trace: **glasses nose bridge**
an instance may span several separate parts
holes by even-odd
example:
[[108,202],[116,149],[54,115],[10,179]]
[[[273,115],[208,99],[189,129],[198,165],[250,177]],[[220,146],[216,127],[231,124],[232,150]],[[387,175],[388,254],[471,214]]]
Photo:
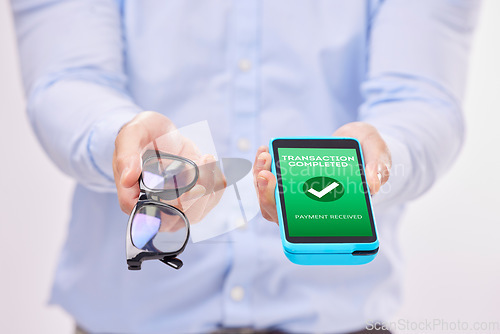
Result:
[[179,197],[185,192],[189,191],[197,182],[199,175],[199,168],[192,160],[182,157],[157,151],[149,151],[143,155],[142,164],[142,171],[140,179],[140,191],[145,193],[147,198],[158,200],[160,199],[167,200],[171,200]]

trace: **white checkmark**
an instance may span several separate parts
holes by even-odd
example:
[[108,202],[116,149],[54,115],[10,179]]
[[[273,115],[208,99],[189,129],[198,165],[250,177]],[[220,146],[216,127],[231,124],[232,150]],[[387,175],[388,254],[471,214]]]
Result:
[[307,191],[319,198],[321,198],[332,190],[339,186],[339,183],[335,182],[332,183],[322,190],[318,192],[312,188],[311,188]]

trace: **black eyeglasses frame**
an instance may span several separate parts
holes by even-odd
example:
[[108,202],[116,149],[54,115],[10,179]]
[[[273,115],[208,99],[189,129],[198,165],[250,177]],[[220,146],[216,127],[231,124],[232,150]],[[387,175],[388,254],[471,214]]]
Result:
[[[184,193],[193,188],[197,181],[199,176],[199,168],[192,160],[156,150],[148,150],[143,154],[142,161],[143,166],[151,159],[167,159],[180,161],[193,166],[195,170],[195,175],[192,182],[183,187],[168,190],[147,188],[143,181],[142,172],[139,180],[140,194],[139,199],[129,217],[127,228],[126,245],[127,262],[129,270],[140,270],[143,261],[157,259],[175,269],[179,269],[183,266],[183,262],[176,257],[184,251],[189,239],[190,233],[190,226],[189,221],[184,212],[173,206],[162,202],[160,200],[167,201],[177,199]],[[172,252],[157,252],[149,250],[140,249],[135,246],[132,241],[132,223],[136,214],[143,206],[151,205],[175,212],[179,216],[185,221],[187,231],[185,240],[182,246],[179,250]]]

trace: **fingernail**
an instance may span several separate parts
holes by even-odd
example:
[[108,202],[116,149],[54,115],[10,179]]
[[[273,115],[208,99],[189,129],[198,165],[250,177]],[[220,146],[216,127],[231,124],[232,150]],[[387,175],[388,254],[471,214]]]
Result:
[[268,181],[267,179],[262,177],[258,177],[257,182],[257,186],[258,184],[259,189],[263,189],[268,186]]
[[266,160],[262,158],[258,158],[257,163],[258,164],[256,164],[258,168],[262,168],[265,164]]
[[379,180],[379,182],[381,182],[382,176],[380,172],[379,173],[378,171],[377,176]]

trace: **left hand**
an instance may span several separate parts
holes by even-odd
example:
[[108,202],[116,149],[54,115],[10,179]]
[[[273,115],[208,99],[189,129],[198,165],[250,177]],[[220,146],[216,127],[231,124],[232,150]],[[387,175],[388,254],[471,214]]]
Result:
[[[360,122],[352,122],[345,125],[336,130],[333,134],[334,137],[352,137],[357,139],[361,144],[365,165],[365,177],[372,195],[377,193],[382,185],[386,183],[389,177],[391,165],[391,155],[389,149],[376,128],[368,123]],[[271,172],[271,163],[272,159],[267,146],[261,146],[257,152],[253,168],[254,183],[257,193],[262,214],[265,219],[273,222],[278,223],[278,219],[274,194],[276,183],[276,178]]]
[[[202,155],[194,143],[179,132],[171,120],[157,112],[146,111],[140,113],[133,119],[122,127],[115,140],[115,149],[113,159],[113,168],[119,203],[121,208],[126,214],[130,214],[137,202],[140,194],[139,183],[139,177],[141,173],[141,154],[147,149],[154,149],[153,141],[160,151],[184,157],[193,161],[199,166],[199,176],[196,185],[189,191],[183,194],[178,198],[167,203],[183,211],[192,224],[199,222],[216,206],[223,194],[226,184],[226,179],[217,165],[213,156],[207,155]],[[184,222],[179,219],[167,219],[168,225],[161,225],[161,231],[175,231],[184,226]]]

